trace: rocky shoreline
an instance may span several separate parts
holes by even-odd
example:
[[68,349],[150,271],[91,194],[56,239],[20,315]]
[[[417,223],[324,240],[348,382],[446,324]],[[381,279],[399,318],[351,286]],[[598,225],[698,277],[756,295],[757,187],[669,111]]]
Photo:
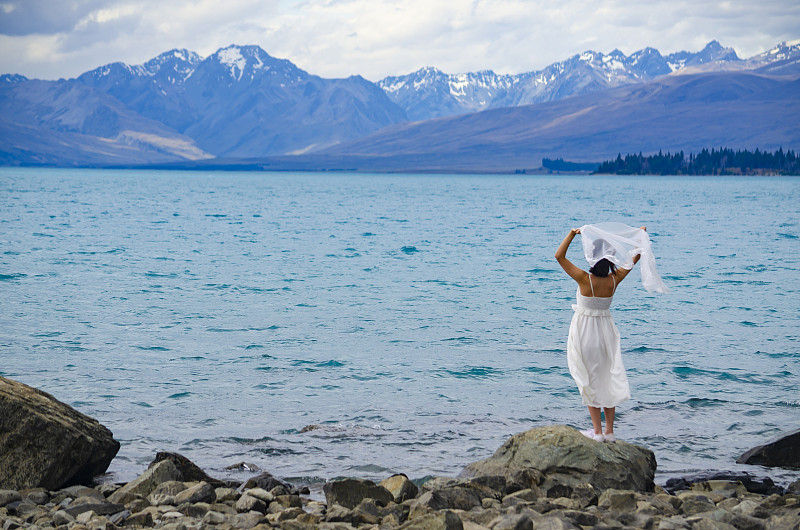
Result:
[[741,482],[719,480],[701,481],[671,495],[658,486],[651,492],[617,489],[599,490],[587,482],[572,486],[549,482],[547,476],[538,472],[518,473],[513,477],[434,478],[418,487],[402,475],[395,475],[377,484],[366,480],[348,479],[325,484],[326,503],[311,500],[302,492],[264,472],[237,488],[224,484],[215,486],[206,481],[182,481],[183,473],[170,459],[154,463],[144,474],[126,485],[103,484],[95,487],[73,486],[53,492],[38,488],[20,491],[0,490],[0,529],[30,528],[80,530],[127,528],[160,528],[174,530],[202,528],[239,529],[283,528],[289,530],[320,528],[333,530],[364,529],[466,529],[470,530],[597,529],[754,529],[779,530],[800,528],[800,483],[789,492],[767,495],[750,492]]
[[52,491],[43,488],[0,490],[0,529],[32,528],[70,530],[109,530],[117,528],[161,528],[169,530],[279,528],[289,530],[324,529],[335,530],[364,529],[521,530],[612,529],[781,530],[800,529],[800,480],[785,489],[753,480],[677,480],[670,492],[652,483],[655,461],[648,449],[623,442],[605,444],[591,441],[567,426],[540,427],[511,437],[491,458],[468,465],[459,478],[435,477],[418,486],[404,475],[394,475],[376,484],[366,479],[343,479],[324,484],[325,502],[311,499],[307,488],[299,489],[265,472],[252,477],[245,483],[216,480],[181,455],[160,452],[142,475],[127,484],[102,484],[94,487],[74,486]]
[[[103,472],[120,447],[105,427],[44,393],[0,376],[0,530],[23,528],[71,530],[109,530],[117,528],[163,528],[168,530],[279,528],[289,530],[322,529],[511,530],[611,529],[708,530],[800,530],[800,480],[785,489],[747,476],[696,477],[667,482],[666,489],[653,483],[657,463],[650,449],[621,441],[614,443],[595,442],[567,426],[538,427],[511,437],[489,458],[467,465],[458,477],[436,477],[417,485],[404,475],[391,475],[379,483],[353,478],[328,482],[323,487],[325,501],[313,499],[308,488],[297,488],[265,472],[252,476],[245,483],[214,479],[186,458],[176,453],[158,453],[148,469],[133,481],[123,484],[78,485]],[[741,457],[800,469],[800,430],[778,440],[754,449]],[[242,463],[241,470],[257,471]]]

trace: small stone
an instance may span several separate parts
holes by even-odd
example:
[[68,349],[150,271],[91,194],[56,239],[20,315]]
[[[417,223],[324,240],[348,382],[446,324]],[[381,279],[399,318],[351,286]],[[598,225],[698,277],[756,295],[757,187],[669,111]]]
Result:
[[463,530],[463,523],[458,515],[454,511],[448,510],[442,510],[427,514],[413,520],[406,522],[403,526],[403,530]]
[[223,468],[227,470],[250,471],[261,471],[261,468],[254,464],[244,462],[240,462]]
[[637,506],[635,494],[633,491],[610,489],[606,489],[600,496],[598,502],[598,506],[607,508],[612,511],[616,512],[631,511],[636,510]]
[[298,507],[302,507],[302,502],[301,498],[297,495],[282,495],[278,496],[273,499],[283,506],[287,508]]
[[254,497],[263,501],[266,503],[270,503],[277,498],[270,492],[262,488],[254,488],[246,491],[245,494]]
[[238,513],[234,507],[230,505],[221,503],[214,503],[211,505],[211,509],[218,512],[229,515],[234,515]]
[[235,510],[240,513],[246,513],[251,511],[255,511],[264,514],[267,510],[267,505],[263,500],[253,497],[248,494],[243,494],[237,501],[235,505]]
[[175,495],[175,502],[179,505],[187,502],[190,503],[196,503],[200,502],[213,503],[216,501],[216,496],[214,487],[210,484],[206,482],[201,482],[180,492]]
[[152,515],[148,512],[142,512],[134,513],[125,519],[123,525],[128,526],[149,527],[153,526],[153,520]]
[[235,516],[232,523],[234,528],[241,529],[248,529],[253,528],[258,525],[264,520],[264,515],[257,513],[240,513]]
[[3,507],[13,502],[17,502],[22,500],[22,497],[18,491],[14,490],[0,490],[0,507]]
[[130,493],[137,494],[145,497],[152,493],[158,485],[168,481],[182,480],[182,475],[173,462],[169,460],[163,460],[149,468],[140,476],[120,488],[115,492],[109,496],[109,501],[117,503],[123,503],[127,502],[125,495]]
[[160,484],[154,489],[151,495],[162,494],[167,494],[171,496],[174,496],[183,491],[187,489],[187,484],[181,481],[171,480]]
[[333,506],[329,507],[325,516],[324,519],[329,522],[351,522],[353,515],[351,510],[339,504],[334,504]]
[[220,512],[214,511],[208,511],[202,518],[202,522],[203,526],[212,525],[218,525],[223,524],[226,520],[226,516]]
[[589,483],[582,483],[573,486],[572,491],[571,498],[578,502],[581,508],[584,508],[591,505],[597,505],[598,499],[598,491]]
[[741,502],[736,506],[731,509],[731,512],[735,514],[750,515],[759,505],[759,503],[755,501],[750,499],[746,499]]
[[378,483],[390,492],[394,498],[395,502],[400,503],[413,498],[416,497],[419,492],[418,487],[404,474],[396,474]]
[[323,487],[328,506],[338,504],[350,509],[358,505],[363,499],[368,498],[374,499],[385,505],[394,500],[393,496],[387,489],[382,486],[377,485],[372,481],[360,479],[346,479],[327,483]]
[[483,498],[481,502],[481,506],[483,510],[492,509],[498,509],[502,506],[501,501],[493,498]]
[[494,530],[533,530],[533,522],[528,516],[521,514],[512,514],[504,517],[491,528]]
[[131,515],[131,512],[127,510],[123,510],[123,511],[116,513],[112,515],[108,518],[110,523],[117,526],[124,522],[127,517]]
[[299,516],[305,512],[301,508],[288,508],[280,513],[278,517],[278,521],[286,521],[295,519]]
[[50,500],[50,495],[44,491],[32,491],[26,495],[26,499],[31,502],[37,505],[42,505],[47,504]]
[[267,472],[263,472],[249,479],[248,479],[244,485],[243,489],[263,488],[268,491],[279,485],[289,488],[290,486]]
[[692,515],[704,512],[712,511],[716,509],[714,503],[706,499],[699,497],[684,499],[680,512],[686,515]]
[[93,518],[97,516],[97,514],[90,510],[89,511],[83,512],[79,514],[74,519],[79,523],[85,524],[89,522]]
[[587,526],[591,527],[597,525],[598,521],[598,517],[594,514],[585,511],[575,510],[565,510],[563,513],[566,518],[576,525]]
[[154,492],[148,496],[147,500],[150,505],[155,506],[176,505],[175,496],[167,493],[156,493]]
[[506,496],[502,499],[502,506],[512,506],[520,502],[536,502],[540,497],[538,489],[532,489],[528,488],[528,489],[519,490]]
[[219,487],[215,489],[216,501],[222,503],[229,501],[237,501],[241,494],[232,488],[223,487]]
[[75,521],[75,517],[66,512],[62,510],[57,510],[53,515],[53,522],[56,526],[65,525]]
[[210,509],[210,504],[201,502],[193,504],[189,503],[185,503],[178,506],[177,511],[189,517],[198,518],[202,518]]
[[144,499],[136,499],[124,505],[131,513],[135,513],[139,512],[152,505],[146,500]]

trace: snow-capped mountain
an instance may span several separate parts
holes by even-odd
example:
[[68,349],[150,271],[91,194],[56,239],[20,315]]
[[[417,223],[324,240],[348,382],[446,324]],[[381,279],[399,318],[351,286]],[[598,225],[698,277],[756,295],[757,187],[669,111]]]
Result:
[[[170,50],[140,65],[112,63],[87,72],[75,79],[55,81],[28,80],[21,76],[3,76],[0,85],[0,108],[22,108],[30,111],[12,113],[17,121],[8,127],[38,128],[43,137],[54,131],[69,131],[102,139],[110,161],[116,163],[139,155],[130,149],[132,141],[150,154],[140,156],[142,161],[169,159],[170,153],[183,156],[252,157],[310,151],[360,137],[406,119],[404,112],[389,100],[380,88],[358,76],[342,79],[324,79],[305,72],[289,61],[272,57],[259,47],[230,45],[203,59],[189,50]],[[65,130],[62,117],[69,116],[72,121]],[[117,147],[123,152],[118,156],[112,153]],[[187,142],[195,142],[191,149],[185,147]],[[147,137],[155,142],[145,146]],[[65,152],[59,148],[58,156],[63,157]],[[65,99],[63,92],[75,95]],[[0,119],[9,119],[10,111]]]
[[623,85],[642,82],[689,67],[714,62],[734,63],[741,61],[732,48],[724,48],[716,41],[712,41],[700,52],[680,52],[664,56],[657,50],[649,47],[626,56],[622,51],[615,50],[607,54],[590,50],[553,64],[541,70],[514,75],[500,75],[490,71],[450,75],[431,67],[403,76],[387,77],[378,83],[395,103],[405,110],[410,119],[421,120],[473,112],[493,108],[516,106],[558,100],[566,97],[596,92]]
[[409,119],[414,121],[484,110],[502,92],[507,90],[514,82],[514,77],[506,75],[499,75],[489,70],[472,73],[448,75],[433,67],[426,67],[406,76],[388,77],[377,83],[394,102],[404,109]]
[[537,71],[507,76],[490,71],[450,75],[430,66],[407,76],[388,77],[376,85],[357,75],[344,79],[324,79],[304,71],[286,59],[274,58],[258,46],[227,46],[204,58],[189,50],[177,49],[163,53],[139,66],[115,62],[92,70],[72,80],[44,81],[13,74],[0,75],[0,164],[136,164],[203,159],[210,157],[250,158],[322,152],[330,147],[365,137],[391,125],[506,107],[552,102],[648,81],[670,74],[711,73],[752,70],[759,75],[800,78],[800,41],[786,42],[747,60],[740,60],[733,50],[713,41],[699,52],[681,52],[664,56],[652,47],[627,55],[617,49],[607,54],[589,50]]

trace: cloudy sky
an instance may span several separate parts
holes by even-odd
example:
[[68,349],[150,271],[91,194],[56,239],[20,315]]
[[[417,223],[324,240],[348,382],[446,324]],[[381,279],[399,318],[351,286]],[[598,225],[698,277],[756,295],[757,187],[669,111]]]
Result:
[[168,49],[185,48],[206,56],[229,44],[258,44],[274,57],[287,58],[306,71],[325,77],[344,77],[358,73],[374,82],[388,75],[406,74],[429,64],[452,74],[485,69],[512,74],[535,70],[589,49],[606,53],[617,48],[628,54],[650,45],[665,54],[682,50],[697,51],[712,39],[735,49],[740,57],[750,57],[783,41],[800,39],[800,3],[796,0],[725,1],[687,0],[289,0],[0,0],[0,73],[17,73],[41,79],[73,77],[103,64],[119,61],[138,65]]

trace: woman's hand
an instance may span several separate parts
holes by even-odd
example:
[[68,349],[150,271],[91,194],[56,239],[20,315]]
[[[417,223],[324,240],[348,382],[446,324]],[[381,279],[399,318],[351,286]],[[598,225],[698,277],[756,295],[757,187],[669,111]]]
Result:
[[580,234],[581,232],[580,228],[573,228],[571,231],[572,234],[575,235]]
[[639,228],[646,232],[647,231],[645,226],[642,226]]

